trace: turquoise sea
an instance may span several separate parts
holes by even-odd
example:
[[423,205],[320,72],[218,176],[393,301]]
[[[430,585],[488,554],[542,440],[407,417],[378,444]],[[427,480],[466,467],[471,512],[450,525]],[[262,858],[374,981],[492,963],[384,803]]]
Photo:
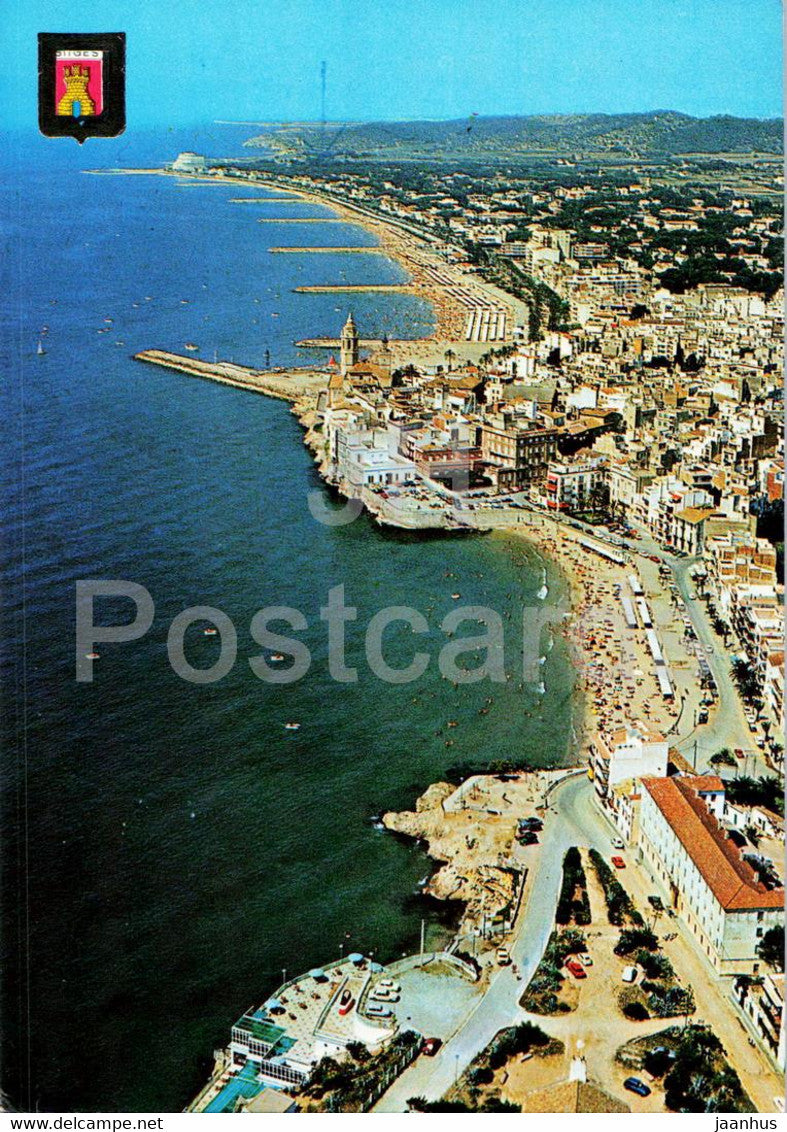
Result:
[[[17,1106],[52,1111],[179,1111],[199,1087],[234,1018],[291,973],[332,959],[344,945],[389,960],[416,946],[422,915],[434,937],[447,930],[417,896],[430,864],[420,849],[378,831],[369,818],[385,809],[408,806],[448,765],[524,754],[540,765],[563,760],[570,738],[573,677],[560,637],[544,662],[544,693],[511,681],[454,687],[437,670],[441,617],[456,605],[450,593],[497,610],[506,624],[509,668],[516,673],[517,626],[545,583],[542,565],[521,541],[501,537],[431,538],[385,534],[364,517],[346,526],[324,527],[311,518],[305,496],[321,486],[287,405],[141,365],[130,356],[143,348],[185,349],[257,365],[319,360],[292,345],[303,336],[336,335],[347,313],[341,295],[292,293],[299,283],[400,281],[404,272],[382,256],[270,255],[267,247],[290,243],[369,244],[373,238],[357,226],[256,224],[258,215],[328,215],[327,210],[299,205],[229,203],[251,191],[144,176],[87,175],[83,167],[152,164],[204,143],[218,156],[237,151],[237,137],[226,134],[208,141],[176,136],[54,149],[39,140],[14,153],[16,177],[3,183],[3,550],[3,1086]],[[129,579],[146,587],[155,602],[154,626],[136,642],[100,646],[92,685],[74,679],[75,581],[88,578]],[[167,661],[167,630],[176,613],[198,604],[225,610],[238,628],[238,660],[226,679],[206,687],[183,682]],[[417,644],[434,658],[417,684],[393,687],[372,677],[364,653],[365,626],[382,606],[402,604],[424,612],[431,632]],[[260,651],[248,631],[254,611],[274,604],[302,610],[314,663],[301,683],[274,687],[256,680],[246,660]],[[430,308],[409,295],[353,295],[353,310],[362,335],[418,336],[432,326]],[[337,684],[327,674],[326,627],[318,615],[331,587],[342,584],[358,619],[347,625],[347,662],[358,667],[358,682]],[[211,665],[220,645],[195,626],[185,640],[195,666]],[[413,639],[393,632],[391,656],[409,658]],[[547,566],[548,601],[564,597],[563,581]],[[130,617],[130,606],[115,600],[101,613],[110,620]]]

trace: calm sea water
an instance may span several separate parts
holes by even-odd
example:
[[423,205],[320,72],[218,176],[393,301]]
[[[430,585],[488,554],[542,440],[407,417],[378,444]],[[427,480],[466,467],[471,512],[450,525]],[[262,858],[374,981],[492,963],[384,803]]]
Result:
[[[399,281],[400,268],[379,256],[275,256],[266,248],[286,243],[369,244],[370,235],[353,226],[256,224],[258,215],[319,215],[325,210],[297,205],[228,203],[249,189],[181,184],[157,177],[86,176],[78,166],[119,163],[119,148],[41,161],[41,146],[19,161],[17,183],[4,185],[3,406],[6,446],[2,464],[4,627],[3,1085],[16,1103],[51,1110],[179,1110],[201,1084],[214,1047],[226,1042],[233,1018],[291,973],[334,958],[342,945],[390,959],[414,947],[423,914],[436,934],[442,929],[414,895],[430,868],[422,852],[374,829],[371,814],[406,805],[451,763],[524,753],[545,765],[564,758],[570,733],[572,674],[560,640],[544,663],[545,692],[485,683],[456,689],[437,672],[441,617],[455,605],[450,593],[501,612],[515,654],[522,605],[534,603],[545,578],[540,563],[512,539],[392,537],[362,518],[346,527],[324,528],[307,511],[306,492],[320,487],[297,424],[284,404],[141,365],[129,357],[138,349],[198,343],[202,354],[262,365],[315,360],[292,345],[298,337],[336,334],[347,313],[341,296],[292,294],[299,283]],[[146,638],[124,645],[102,645],[93,685],[74,680],[74,583],[82,578],[124,578],[145,585],[156,603],[155,621]],[[229,613],[238,629],[238,661],[226,680],[202,688],[175,678],[166,655],[167,627],[179,610],[201,603]],[[374,612],[388,604],[410,604],[426,614],[431,633],[418,644],[435,658],[418,684],[396,688],[376,682],[364,657],[364,630]],[[248,631],[255,610],[275,603],[303,610],[314,664],[304,681],[284,688],[260,683],[246,661],[259,652]],[[418,335],[431,326],[431,311],[411,296],[352,296],[362,334]],[[326,626],[318,618],[329,588],[340,583],[359,617],[347,627],[347,662],[358,666],[358,683],[336,684],[327,675]],[[186,639],[192,664],[211,665],[220,646],[195,626]],[[184,145],[165,138],[147,154],[121,150],[127,164],[162,159]],[[413,641],[392,635],[392,656],[408,657]],[[560,596],[562,582],[549,574],[550,600]]]

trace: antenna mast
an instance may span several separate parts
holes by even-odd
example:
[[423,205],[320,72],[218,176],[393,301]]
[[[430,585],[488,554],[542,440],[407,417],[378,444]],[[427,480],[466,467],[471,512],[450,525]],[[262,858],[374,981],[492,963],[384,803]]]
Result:
[[322,61],[320,65],[321,99],[321,127],[324,134],[326,124],[326,87],[327,65],[326,61]]

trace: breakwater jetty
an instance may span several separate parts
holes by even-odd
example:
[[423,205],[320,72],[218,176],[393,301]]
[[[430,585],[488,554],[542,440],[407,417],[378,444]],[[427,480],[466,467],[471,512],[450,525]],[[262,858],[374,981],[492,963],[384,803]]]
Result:
[[230,198],[229,203],[248,204],[260,204],[303,203],[303,199],[299,196],[288,196],[266,197],[261,197],[241,198]]
[[302,293],[371,293],[375,292],[394,293],[415,293],[415,288],[409,284],[347,285],[304,285],[293,288],[293,292]]
[[257,223],[266,224],[349,224],[350,222],[341,218],[333,217],[262,217],[257,219]]
[[150,348],[134,355],[134,360],[160,366],[177,372],[294,403],[309,397],[315,398],[326,383],[325,372],[309,367],[284,369],[260,370],[230,362],[222,361],[207,362],[200,359]]
[[387,255],[386,250],[378,246],[276,246],[269,248],[270,253],[283,254],[299,254],[303,253],[326,254],[342,253]]
[[[412,347],[417,344],[413,340],[401,339],[359,339],[359,347],[373,351],[379,350],[386,346],[390,349],[397,347]],[[321,337],[298,339],[294,344],[301,348],[339,350],[341,346],[340,338]]]

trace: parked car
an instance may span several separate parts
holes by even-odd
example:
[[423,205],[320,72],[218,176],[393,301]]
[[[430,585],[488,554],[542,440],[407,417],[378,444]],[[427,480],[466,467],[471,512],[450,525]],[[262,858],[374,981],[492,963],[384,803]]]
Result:
[[380,1004],[371,1004],[366,1007],[366,1012],[370,1017],[383,1018],[388,1018],[392,1016],[392,1012],[390,1008]]
[[651,1089],[642,1081],[635,1077],[629,1077],[624,1082],[624,1088],[642,1097],[646,1097],[651,1094]]
[[585,969],[577,959],[571,958],[566,961],[565,966],[568,971],[578,980],[583,979],[587,977]]
[[509,952],[505,947],[498,948],[496,956],[497,962],[500,966],[506,966],[511,964],[511,958]]
[[583,966],[588,967],[593,966],[593,959],[589,953],[583,953],[579,955],[579,959]]
[[442,1039],[438,1037],[425,1038],[421,1048],[421,1052],[423,1055],[431,1057],[435,1055],[441,1047],[443,1043]]
[[615,868],[620,869],[625,869],[625,862],[623,858],[619,856],[611,856],[611,862]]
[[624,968],[621,976],[622,980],[627,983],[633,983],[636,981],[638,973],[638,968],[635,966],[628,966]]
[[613,847],[619,849],[624,849],[625,845],[624,841],[619,837],[612,837],[612,843]]

